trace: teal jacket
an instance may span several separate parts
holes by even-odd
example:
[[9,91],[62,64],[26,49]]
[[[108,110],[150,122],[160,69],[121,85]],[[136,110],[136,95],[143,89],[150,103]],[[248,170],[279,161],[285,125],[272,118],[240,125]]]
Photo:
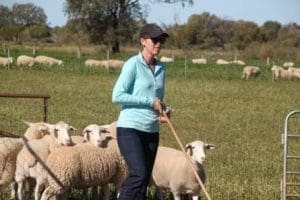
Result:
[[142,131],[151,133],[155,132],[159,132],[159,123],[157,120],[158,112],[153,109],[153,101],[155,97],[163,100],[164,96],[165,78],[165,66],[156,59],[155,60],[155,70],[154,74],[140,53],[138,54],[132,57],[123,65],[121,73],[114,86],[112,94],[112,102],[121,105],[121,111],[117,123],[117,127],[133,128]]

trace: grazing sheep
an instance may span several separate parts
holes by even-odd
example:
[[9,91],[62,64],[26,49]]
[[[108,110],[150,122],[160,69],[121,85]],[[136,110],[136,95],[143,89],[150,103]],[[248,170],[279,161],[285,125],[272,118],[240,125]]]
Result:
[[35,57],[34,61],[36,64],[45,65],[51,66],[54,65],[62,65],[63,63],[63,61],[61,60],[56,59],[51,57],[45,56],[39,56]]
[[294,62],[284,62],[283,66],[286,67],[293,67],[294,66]]
[[100,66],[105,67],[108,69],[109,68],[121,68],[125,62],[121,60],[116,60],[112,59],[108,60],[97,60],[89,59],[85,61],[85,66],[90,67],[96,67]]
[[285,78],[289,79],[294,78],[300,78],[300,72],[299,72],[294,68],[290,68],[286,70],[279,66],[275,65],[273,65],[271,69],[272,73],[273,81],[274,79],[276,80],[280,78]]
[[[158,150],[154,166],[152,173],[152,180],[151,185],[153,185],[161,191],[164,189],[170,189],[174,197],[174,200],[180,200],[180,193],[187,193],[193,196],[193,200],[194,199],[198,198],[201,188],[192,170],[190,165],[186,159],[184,153],[178,150],[172,148],[166,147],[159,147]],[[189,143],[185,146],[186,153],[191,157],[192,163],[199,176],[203,183],[205,182],[205,174],[203,166],[203,163],[206,157],[205,152],[208,149],[214,149],[215,145],[210,144],[206,144],[201,141],[196,141]]]
[[29,56],[23,55],[22,55],[18,57],[17,60],[17,66],[21,66],[20,65],[32,67],[34,64],[35,58]]
[[35,200],[40,200],[41,193],[45,186],[47,179],[48,172],[44,167],[46,160],[50,152],[50,149],[57,146],[64,145],[68,146],[73,144],[70,135],[70,133],[76,129],[62,121],[52,125],[48,124],[50,130],[50,134],[44,136],[43,138],[29,141],[22,149],[19,153],[17,157],[16,165],[15,180],[18,185],[18,199],[21,200],[25,199],[24,190],[24,184],[26,179],[31,178],[36,179],[35,196]]
[[223,59],[217,59],[216,64],[221,65],[226,65],[232,63]]
[[174,62],[174,56],[172,56],[172,58],[164,56],[163,55],[160,59],[161,62]]
[[47,164],[55,176],[55,178],[49,175],[48,178],[49,185],[44,192],[41,199],[44,200],[48,199],[54,196],[58,196],[63,195],[66,191],[72,187],[77,188],[83,188],[99,186],[100,185],[104,187],[105,194],[106,194],[104,199],[108,199],[109,196],[107,184],[111,183],[115,184],[118,190],[128,174],[126,164],[120,153],[116,139],[109,134],[107,135],[110,139],[105,148],[100,148],[88,143],[79,144],[72,147],[62,147],[53,149],[50,154],[47,160]]
[[9,65],[13,63],[13,58],[11,57],[0,57],[0,66],[8,67]]
[[259,67],[253,66],[247,66],[243,68],[243,71],[241,79],[246,79],[247,81],[249,77],[257,77],[260,73],[261,71]]
[[234,60],[230,63],[241,65],[245,65],[245,62],[241,60]]
[[197,64],[207,64],[207,59],[205,58],[198,58],[196,59],[192,59],[192,63]]
[[[16,161],[17,155],[22,148],[24,144],[24,140],[21,138],[14,139],[10,138],[1,138],[0,141],[0,196],[1,194],[1,190],[7,186],[12,183],[11,188],[12,186],[13,189],[15,184],[13,182],[15,174],[16,166]],[[27,129],[24,134],[24,138],[28,140],[38,139],[49,133],[49,129],[47,125],[43,122],[34,123],[23,121],[29,126]],[[12,190],[12,199],[15,195],[15,192],[16,191]]]

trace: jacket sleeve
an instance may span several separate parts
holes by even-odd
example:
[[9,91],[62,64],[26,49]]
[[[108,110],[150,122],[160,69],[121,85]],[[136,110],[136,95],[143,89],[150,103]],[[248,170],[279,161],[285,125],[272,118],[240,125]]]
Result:
[[112,102],[115,103],[122,105],[133,106],[139,106],[137,105],[153,107],[153,98],[149,98],[145,97],[135,96],[131,94],[133,89],[134,84],[136,75],[136,68],[135,64],[128,62],[126,62],[122,68],[122,70],[118,79],[117,80],[113,89],[112,96]]

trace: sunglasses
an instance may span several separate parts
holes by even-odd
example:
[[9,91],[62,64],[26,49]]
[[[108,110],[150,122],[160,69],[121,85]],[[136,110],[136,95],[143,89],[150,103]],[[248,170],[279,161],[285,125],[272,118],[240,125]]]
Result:
[[149,38],[152,40],[153,44],[158,44],[156,43],[164,44],[166,40],[166,38],[164,37],[158,37],[154,38]]

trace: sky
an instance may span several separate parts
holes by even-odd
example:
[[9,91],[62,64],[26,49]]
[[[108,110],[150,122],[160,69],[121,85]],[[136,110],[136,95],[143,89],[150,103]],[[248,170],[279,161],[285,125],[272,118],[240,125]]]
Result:
[[[156,23],[160,25],[184,24],[192,14],[201,14],[208,11],[211,15],[215,15],[220,18],[230,20],[238,20],[251,21],[256,23],[260,26],[266,21],[276,21],[284,25],[293,22],[300,24],[300,0],[194,0],[193,6],[187,5],[183,8],[180,3],[174,4],[158,3],[154,3],[155,0],[141,0],[142,3],[146,4],[149,9],[148,13],[147,21]],[[11,8],[14,3],[32,3],[44,9],[45,13],[47,16],[48,23],[51,27],[58,26],[63,26],[67,22],[67,18],[64,14],[63,8],[65,0],[0,0],[0,4]]]

